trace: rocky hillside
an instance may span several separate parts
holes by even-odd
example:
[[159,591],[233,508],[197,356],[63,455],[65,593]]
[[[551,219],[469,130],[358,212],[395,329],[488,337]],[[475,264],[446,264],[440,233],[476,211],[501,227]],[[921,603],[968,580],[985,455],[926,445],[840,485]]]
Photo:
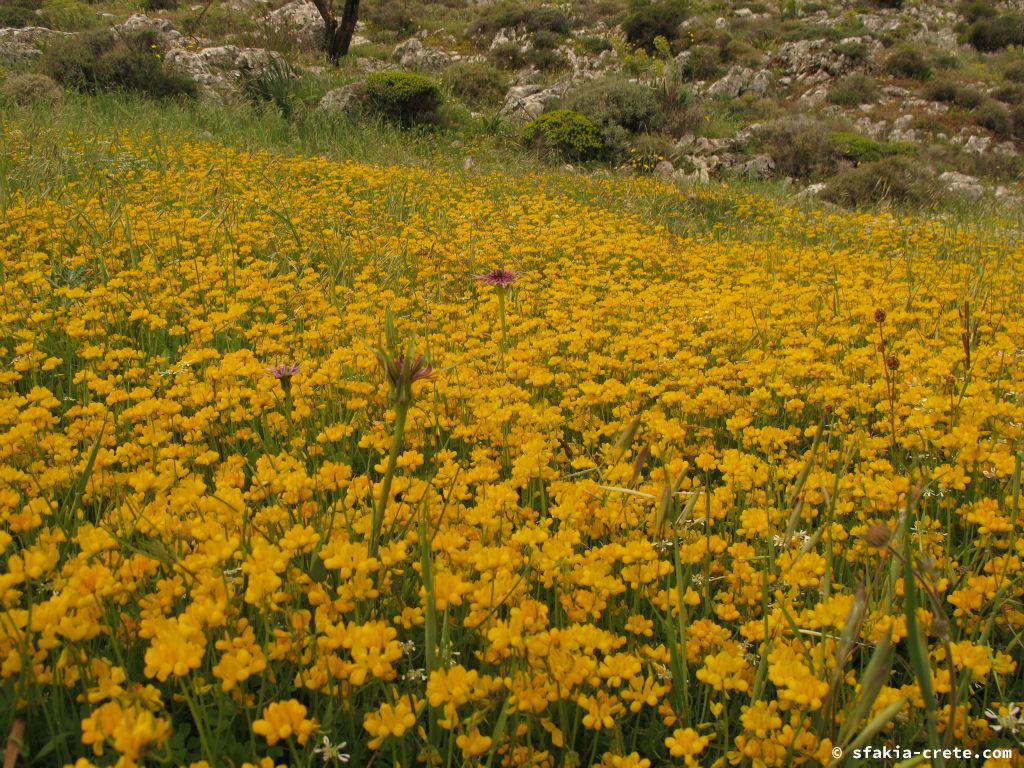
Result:
[[[147,0],[149,8],[46,0],[5,0],[0,9],[1,96],[8,104],[60,98],[63,90],[121,89],[278,109],[293,119],[362,119],[370,111],[405,124],[433,123],[458,133],[482,133],[531,146],[552,160],[580,167],[655,174],[680,183],[697,184],[720,178],[783,181],[798,194],[820,194],[837,203],[854,205],[884,198],[924,203],[948,195],[973,200],[989,196],[1015,202],[1024,163],[1024,10],[1018,5],[981,0],[956,4],[887,0],[860,3],[741,0],[709,3],[662,0],[632,4],[615,0],[546,4],[504,1],[497,3],[364,1],[351,55],[334,68],[320,51],[325,24],[310,1],[279,3],[239,0],[178,7],[173,0]],[[396,106],[396,88],[414,101]],[[418,75],[395,79],[396,70]]]

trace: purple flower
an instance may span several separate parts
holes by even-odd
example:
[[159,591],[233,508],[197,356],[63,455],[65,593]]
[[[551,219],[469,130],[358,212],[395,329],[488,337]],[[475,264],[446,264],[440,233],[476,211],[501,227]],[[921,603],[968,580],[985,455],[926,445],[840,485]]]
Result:
[[506,289],[515,283],[519,278],[521,273],[503,268],[495,268],[486,273],[474,276],[474,279],[482,283],[501,289]]
[[375,354],[385,373],[391,388],[392,396],[396,402],[412,403],[412,384],[417,381],[430,379],[434,374],[434,369],[426,357],[422,355],[414,357],[396,357],[392,358],[382,351],[378,350]]
[[277,365],[267,369],[268,375],[278,379],[282,387],[286,394],[290,392],[291,383],[291,379],[301,371],[301,365],[296,363],[286,364],[282,362]]

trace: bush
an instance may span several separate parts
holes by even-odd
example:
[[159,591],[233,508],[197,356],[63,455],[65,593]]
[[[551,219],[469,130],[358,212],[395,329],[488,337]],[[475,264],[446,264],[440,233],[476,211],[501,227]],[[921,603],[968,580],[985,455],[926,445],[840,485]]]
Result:
[[291,118],[294,114],[296,102],[297,80],[290,66],[282,59],[271,59],[267,67],[246,75],[242,83],[242,92],[249,101],[255,105],[270,105],[277,109],[285,118]]
[[689,50],[689,55],[682,66],[682,75],[691,80],[707,80],[716,76],[720,70],[720,53],[719,48],[705,45],[696,45]]
[[179,96],[196,96],[197,87],[194,81],[182,74],[168,70],[157,53],[158,43],[155,33],[148,30],[121,36],[107,30],[77,34],[55,42],[46,51],[43,62],[45,71],[60,84],[85,92],[120,90],[134,92],[157,98]]
[[855,62],[862,63],[868,60],[869,49],[866,44],[858,40],[851,40],[849,41],[842,41],[833,45],[833,52],[843,56]]
[[830,135],[830,143],[834,152],[841,157],[859,165],[880,160],[884,157],[913,154],[915,150],[915,145],[909,142],[884,142],[859,134],[844,132],[835,132]]
[[494,66],[503,69],[515,70],[524,66],[526,60],[524,54],[516,44],[512,43],[503,43],[491,49],[488,53],[488,57]]
[[22,105],[38,103],[54,103],[60,99],[62,94],[60,86],[52,79],[45,75],[33,73],[18,73],[8,75],[0,86],[0,103],[15,105]]
[[972,109],[984,101],[984,95],[975,89],[960,85],[950,80],[943,78],[929,82],[924,90],[924,95],[931,100],[946,103],[952,103],[967,109]]
[[656,51],[655,38],[662,37],[671,41],[676,35],[677,28],[687,17],[689,9],[686,0],[655,0],[649,4],[635,6],[622,23],[622,29],[628,43],[634,47],[641,48],[652,54]]
[[378,29],[403,35],[413,33],[417,26],[416,22],[401,3],[389,3],[384,5],[372,5],[367,8],[363,15],[366,21]]
[[566,68],[568,64],[566,57],[558,51],[548,48],[540,48],[532,47],[523,54],[523,58],[526,64],[531,65],[544,72],[550,72]]
[[827,98],[829,103],[844,106],[853,106],[877,102],[879,95],[879,89],[874,77],[861,73],[854,73],[835,83],[828,91]]
[[1003,76],[1006,80],[1017,83],[1024,83],[1024,61],[1015,61],[1007,66],[1003,72]]
[[1024,84],[1012,83],[1005,84],[995,89],[992,93],[993,98],[1008,105],[1015,105],[1024,104]]
[[1008,138],[1014,134],[1014,122],[1010,110],[1005,106],[993,100],[987,100],[974,110],[973,117],[975,123],[991,131],[999,137]]
[[931,75],[931,69],[918,49],[909,45],[903,45],[894,49],[887,58],[885,64],[885,72],[893,76],[921,80],[925,80]]
[[968,0],[959,4],[958,11],[970,24],[981,19],[994,17],[998,15],[997,9],[987,0]]
[[366,94],[369,105],[387,119],[405,126],[438,122],[437,111],[442,102],[441,92],[437,84],[429,78],[418,74],[394,71],[372,73],[366,79]]
[[902,204],[925,205],[937,202],[941,194],[936,183],[918,164],[901,157],[891,157],[840,172],[821,194],[822,199],[845,206],[864,206],[886,201]]
[[770,124],[764,129],[763,138],[766,149],[776,163],[776,168],[779,174],[801,179],[818,179],[829,175],[836,169],[838,159],[829,138],[829,131],[825,125],[810,118],[801,117],[797,118],[785,118]]
[[501,28],[521,28],[530,33],[549,31],[564,36],[570,31],[569,19],[562,10],[547,6],[536,6],[532,7],[512,2],[503,2],[490,8],[478,19],[468,26],[467,32],[474,36],[494,35]]
[[571,93],[560,105],[566,109],[583,114],[604,130],[616,125],[631,133],[658,131],[663,123],[664,115],[658,92],[649,87],[615,77],[609,76],[587,82]]
[[583,51],[592,55],[599,55],[604,52],[613,50],[613,45],[606,37],[599,35],[590,35],[582,38],[579,42],[580,46]]
[[179,6],[178,0],[144,0],[143,7],[147,12],[170,10],[177,10]]
[[584,115],[570,110],[559,109],[542,115],[525,126],[521,135],[525,143],[544,152],[553,152],[568,160],[588,160],[600,157],[605,150],[604,138],[600,128]]
[[2,5],[0,8],[0,27],[20,28],[34,26],[45,26],[40,16],[32,9],[15,5]]
[[1013,128],[1015,137],[1019,139],[1024,139],[1024,106],[1016,106],[1011,111],[1011,115],[1013,122]]
[[508,78],[498,69],[491,64],[481,63],[457,62],[444,70],[443,79],[444,86],[457,98],[466,104],[476,107],[489,106],[500,104],[504,98],[508,87]]
[[1024,45],[1024,14],[1013,12],[1008,12],[995,17],[982,18],[971,24],[966,33],[966,41],[980,52],[994,52],[1012,45]]

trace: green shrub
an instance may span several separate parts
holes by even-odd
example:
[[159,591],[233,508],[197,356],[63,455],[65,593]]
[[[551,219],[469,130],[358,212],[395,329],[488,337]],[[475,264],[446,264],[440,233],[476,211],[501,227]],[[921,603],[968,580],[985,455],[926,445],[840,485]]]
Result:
[[530,33],[549,31],[565,36],[570,30],[569,18],[560,9],[549,6],[529,6],[514,2],[502,2],[485,10],[482,16],[468,26],[467,31],[472,36],[494,35],[501,28],[521,28]]
[[1003,76],[1006,80],[1017,83],[1024,83],[1024,61],[1016,61],[1006,66],[1003,72]]
[[437,122],[438,116],[437,111],[442,102],[441,92],[437,84],[429,78],[417,74],[395,71],[373,73],[367,77],[366,84],[366,92],[369,105],[388,120],[407,126]]
[[925,80],[931,75],[931,69],[921,52],[915,47],[910,45],[901,45],[894,49],[887,58],[885,64],[885,73],[897,77]]
[[1008,105],[1015,105],[1024,104],[1024,84],[1014,83],[1009,83],[998,87],[992,93],[993,98]]
[[1013,123],[1014,136],[1018,139],[1024,139],[1024,105],[1014,107],[1011,111],[1011,115]]
[[456,62],[445,70],[442,80],[446,88],[457,98],[463,102],[474,107],[492,106],[502,103],[508,87],[508,77],[491,64],[484,63]]
[[531,65],[544,72],[551,72],[566,68],[568,65],[568,61],[564,55],[558,51],[548,48],[540,48],[532,47],[522,55],[526,64]]
[[604,52],[613,50],[613,45],[606,37],[599,35],[591,35],[583,37],[579,42],[579,45],[582,51],[596,56]]
[[948,79],[943,78],[933,80],[927,84],[924,90],[924,95],[931,100],[946,103],[952,103],[967,109],[972,109],[982,103],[985,98],[983,94],[975,89],[968,86],[963,86]]
[[833,51],[837,54],[841,55],[853,61],[861,63],[867,61],[869,53],[869,49],[866,44],[858,40],[851,40],[849,41],[841,41],[833,45]]
[[369,5],[361,15],[371,24],[378,29],[403,35],[410,34],[416,30],[417,24],[415,20],[409,13],[406,6],[398,2],[381,5]]
[[0,5],[0,27],[20,28],[34,26],[45,26],[45,22],[35,10],[17,5]]
[[179,6],[178,0],[144,0],[143,7],[145,10],[150,12],[154,11],[177,10]]
[[920,206],[938,202],[940,191],[934,179],[917,164],[903,157],[890,157],[839,172],[820,195],[825,200],[845,206],[861,206],[887,202]]
[[128,35],[118,35],[108,30],[76,34],[55,42],[45,51],[43,63],[45,71],[62,85],[85,92],[121,90],[139,93],[151,97],[196,96],[197,88],[195,82],[183,74],[169,70],[163,64],[158,51],[158,41],[154,32],[147,30]]
[[689,54],[682,67],[682,75],[691,80],[707,80],[716,76],[720,71],[720,53],[719,48],[705,45],[698,45],[689,49]]
[[604,138],[600,128],[584,115],[570,110],[561,109],[546,113],[529,123],[523,128],[521,136],[524,143],[543,152],[552,152],[566,159],[573,160],[588,160],[598,158],[603,154],[605,147]]
[[616,125],[630,133],[650,132],[658,130],[663,125],[664,115],[658,92],[649,87],[613,76],[609,76],[589,81],[576,89],[561,103],[562,108],[583,114],[604,130]]
[[767,125],[762,134],[765,148],[774,160],[779,174],[800,179],[819,179],[830,175],[837,168],[838,158],[829,138],[830,132],[827,125],[808,117],[797,117],[778,120]]
[[853,73],[836,82],[829,90],[827,94],[827,102],[843,106],[856,106],[862,104],[876,103],[879,96],[879,89],[874,77],[861,73]]
[[627,42],[634,47],[641,48],[652,54],[656,51],[655,41],[659,36],[671,41],[675,38],[677,29],[688,16],[689,6],[687,0],[655,0],[648,4],[636,4],[621,25]]
[[297,78],[289,65],[282,59],[271,59],[267,67],[246,75],[242,82],[242,93],[254,105],[269,105],[275,108],[286,118],[291,118],[295,113],[297,86]]
[[988,0],[968,0],[959,4],[958,11],[970,24],[981,19],[994,17],[998,15],[998,12],[994,5]]
[[519,46],[513,43],[502,43],[490,49],[488,53],[488,59],[495,66],[502,69],[516,70],[524,66],[526,62],[525,57]]
[[57,102],[61,97],[62,93],[61,89],[53,79],[43,74],[31,73],[15,73],[7,76],[0,85],[0,103],[15,105],[21,105],[41,103],[50,104]]
[[889,142],[881,141],[855,133],[843,132],[835,132],[830,135],[830,143],[834,152],[841,157],[851,161],[856,165],[877,161],[885,157],[914,154],[916,147],[912,142]]
[[1010,138],[1014,132],[1014,121],[1010,110],[1005,106],[993,100],[987,100],[974,110],[972,114],[975,123],[991,131],[1001,138]]
[[1012,45],[1024,45],[1024,14],[1015,12],[1007,12],[995,17],[982,18],[971,24],[966,33],[966,41],[980,52],[994,52]]

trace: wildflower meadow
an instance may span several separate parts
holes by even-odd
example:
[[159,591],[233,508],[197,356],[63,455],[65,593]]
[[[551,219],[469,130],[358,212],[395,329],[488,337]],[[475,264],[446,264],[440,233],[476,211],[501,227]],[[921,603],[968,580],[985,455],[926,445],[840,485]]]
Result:
[[[42,137],[6,123],[0,249],[4,296],[0,321],[0,724],[19,765],[93,767],[508,766],[616,768],[881,765],[855,756],[862,748],[971,749],[985,768],[1023,764],[1021,467],[1024,433],[1024,253],[1019,220],[829,210],[723,188],[682,189],[648,178],[587,178],[560,171],[514,175],[379,166],[236,148],[190,135],[133,132]],[[903,766],[966,764],[918,754]]]

